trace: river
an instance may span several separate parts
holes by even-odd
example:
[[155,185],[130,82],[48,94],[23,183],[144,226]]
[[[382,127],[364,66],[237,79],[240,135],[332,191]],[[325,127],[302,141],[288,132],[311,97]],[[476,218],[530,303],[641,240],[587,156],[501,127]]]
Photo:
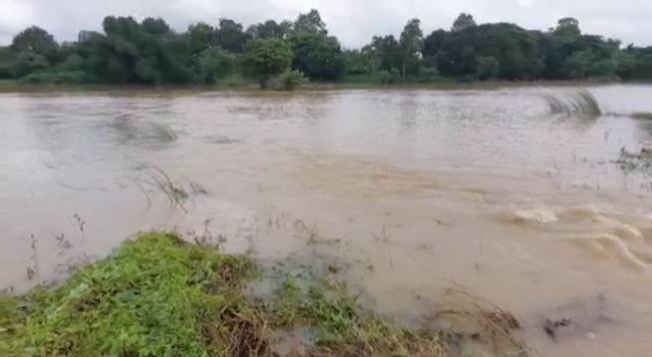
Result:
[[[228,251],[247,251],[272,260],[322,245],[346,264],[381,312],[396,316],[425,313],[424,301],[436,303],[448,284],[461,284],[515,314],[523,323],[527,341],[545,357],[652,356],[652,179],[636,173],[627,175],[614,163],[623,147],[633,150],[652,143],[652,122],[620,116],[587,118],[552,115],[542,93],[561,95],[569,88],[512,88],[492,91],[376,90],[334,91],[287,94],[112,91],[107,92],[0,94],[0,245],[0,287],[23,289],[38,281],[61,277],[61,266],[75,257],[101,257],[139,231],[163,228],[220,239]],[[590,87],[605,113],[652,112],[652,86],[616,86]],[[542,331],[542,319],[566,306],[579,306],[582,321],[577,333],[554,341]],[[25,271],[36,267],[30,282]]]

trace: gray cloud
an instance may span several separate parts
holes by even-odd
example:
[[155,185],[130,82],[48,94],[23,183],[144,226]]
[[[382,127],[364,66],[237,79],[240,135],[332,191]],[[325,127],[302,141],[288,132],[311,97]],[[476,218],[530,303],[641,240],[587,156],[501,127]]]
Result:
[[246,25],[270,19],[292,19],[311,8],[318,8],[332,33],[340,38],[346,47],[356,47],[367,43],[373,35],[393,33],[398,34],[408,19],[416,17],[421,19],[424,32],[429,32],[439,27],[448,28],[459,12],[471,12],[479,23],[501,21],[514,22],[526,28],[546,29],[554,25],[559,17],[570,16],[579,18],[583,31],[621,39],[626,43],[633,42],[640,45],[652,45],[652,23],[648,20],[652,13],[652,0],[630,0],[626,3],[616,0],[382,0],[167,0],[0,0],[0,43],[7,43],[13,34],[30,25],[35,24],[45,28],[59,39],[75,39],[79,30],[98,30],[104,15],[129,15],[141,18],[146,16],[163,17],[176,29],[185,29],[191,22],[204,21],[214,23],[221,17],[229,17]]

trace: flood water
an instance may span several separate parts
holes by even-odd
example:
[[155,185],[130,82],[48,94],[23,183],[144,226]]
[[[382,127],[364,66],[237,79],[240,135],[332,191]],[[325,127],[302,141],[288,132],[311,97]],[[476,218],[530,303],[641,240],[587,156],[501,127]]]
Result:
[[[229,251],[250,251],[262,258],[280,258],[305,249],[327,249],[348,264],[359,285],[374,298],[379,311],[396,316],[425,314],[424,301],[436,303],[447,285],[461,284],[515,314],[523,323],[528,342],[544,356],[567,357],[623,356],[652,356],[652,178],[636,173],[625,175],[615,163],[622,146],[634,150],[652,143],[652,123],[624,117],[576,118],[551,115],[541,93],[561,93],[569,89],[518,88],[492,91],[362,90],[287,94],[122,92],[118,93],[0,94],[0,287],[28,288],[27,267],[38,266],[36,280],[53,280],[71,257],[101,257],[139,231],[164,228],[220,238]],[[590,88],[606,113],[652,112],[652,86],[610,86]],[[545,317],[569,305],[581,307],[579,331],[553,342],[540,326]],[[167,179],[190,196],[178,202],[164,192]]]

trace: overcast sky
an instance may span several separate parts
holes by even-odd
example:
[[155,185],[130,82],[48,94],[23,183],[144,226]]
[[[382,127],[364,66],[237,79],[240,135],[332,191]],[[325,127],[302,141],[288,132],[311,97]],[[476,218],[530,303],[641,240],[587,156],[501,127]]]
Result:
[[203,21],[215,24],[220,17],[228,17],[247,25],[269,19],[294,19],[299,12],[305,12],[312,8],[319,10],[331,33],[337,36],[346,47],[355,47],[368,43],[374,34],[398,34],[408,19],[416,17],[421,19],[423,29],[426,34],[439,27],[448,28],[459,12],[471,12],[478,23],[499,21],[514,22],[526,28],[546,29],[553,26],[558,18],[572,16],[579,19],[583,31],[621,39],[625,43],[633,42],[639,45],[652,45],[652,0],[382,0],[0,0],[0,43],[7,44],[13,35],[25,27],[35,24],[48,30],[58,39],[75,39],[79,30],[99,30],[105,15],[130,15],[139,18],[150,16],[162,17],[176,29],[185,29],[189,23]]

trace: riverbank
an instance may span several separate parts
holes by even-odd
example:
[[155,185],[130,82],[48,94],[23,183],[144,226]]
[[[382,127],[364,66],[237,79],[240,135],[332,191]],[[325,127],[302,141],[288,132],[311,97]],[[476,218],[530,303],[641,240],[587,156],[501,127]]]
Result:
[[[505,311],[475,306],[475,310],[459,306],[434,313],[422,326],[407,326],[388,320],[361,306],[357,298],[338,277],[339,267],[292,266],[286,262],[264,267],[247,257],[221,254],[216,247],[186,243],[174,234],[149,233],[125,243],[108,258],[75,268],[67,281],[51,286],[41,285],[23,296],[5,296],[0,299],[0,351],[5,356],[88,356],[95,355],[118,356],[227,356],[240,357],[271,356],[466,356],[480,349],[502,355],[512,352],[522,356],[530,352],[511,334],[520,328],[518,321]],[[465,322],[466,330],[458,330],[449,324],[452,320]]]
[[[356,89],[369,90],[376,89],[380,90],[387,89],[395,90],[408,89],[457,90],[494,90],[504,88],[549,87],[582,87],[599,86],[613,84],[622,84],[643,85],[648,83],[640,82],[629,82],[597,80],[567,81],[494,81],[472,82],[459,82],[452,79],[446,79],[424,83],[413,82],[407,83],[381,84],[375,81],[368,81],[346,80],[339,82],[313,82],[296,89],[291,92],[342,90]],[[252,92],[257,93],[274,93],[280,91],[268,90],[261,90],[256,82],[236,84],[220,83],[213,85],[199,85],[177,86],[164,85],[159,86],[86,84],[79,85],[67,84],[30,84],[17,81],[0,81],[0,93],[43,93],[62,92],[111,92],[124,91],[147,92],[169,92],[182,93],[187,92],[234,91],[240,93]]]

